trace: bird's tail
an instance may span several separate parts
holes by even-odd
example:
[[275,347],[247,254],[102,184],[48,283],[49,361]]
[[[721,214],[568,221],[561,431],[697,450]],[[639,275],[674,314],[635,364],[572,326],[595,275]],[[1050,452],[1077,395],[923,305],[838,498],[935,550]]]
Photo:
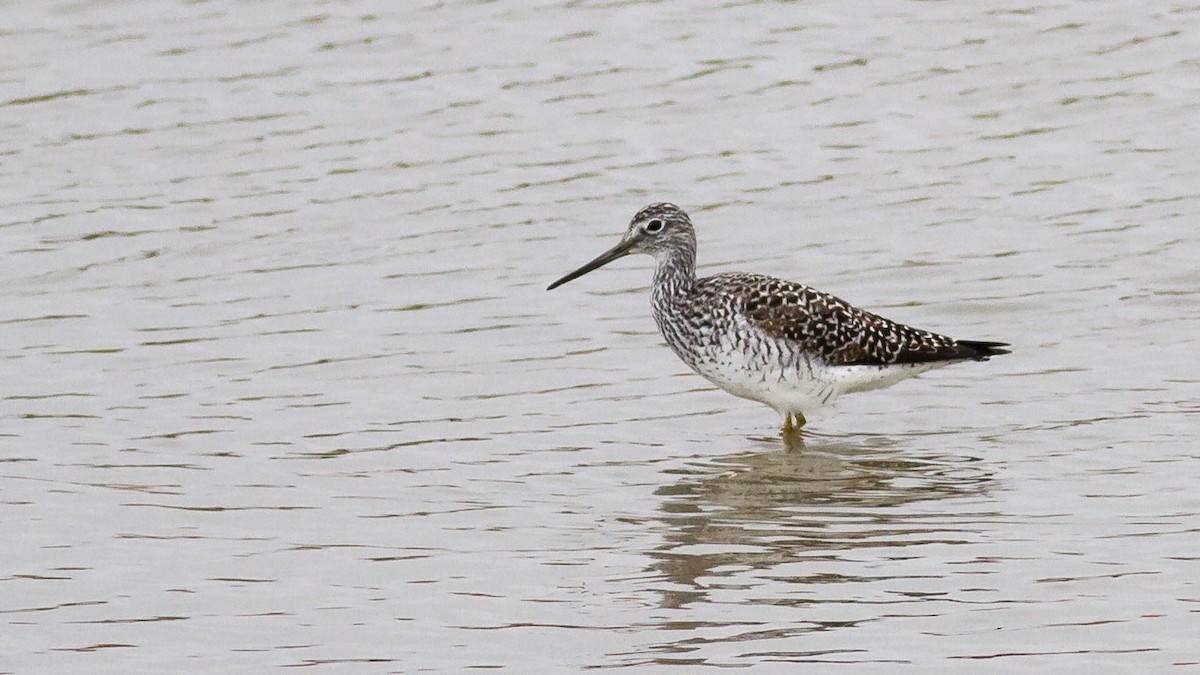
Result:
[[974,352],[966,355],[966,358],[981,361],[985,361],[993,356],[1011,353],[1011,351],[1005,348],[1011,346],[1007,343],[983,341],[959,340],[955,340],[957,346],[964,347]]

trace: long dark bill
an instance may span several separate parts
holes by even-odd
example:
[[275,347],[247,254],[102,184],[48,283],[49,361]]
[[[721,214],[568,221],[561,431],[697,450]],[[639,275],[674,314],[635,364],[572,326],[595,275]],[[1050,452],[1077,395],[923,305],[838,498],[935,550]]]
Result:
[[617,259],[629,254],[631,250],[638,241],[636,237],[622,242],[574,271],[567,274],[548,286],[546,290],[551,290]]

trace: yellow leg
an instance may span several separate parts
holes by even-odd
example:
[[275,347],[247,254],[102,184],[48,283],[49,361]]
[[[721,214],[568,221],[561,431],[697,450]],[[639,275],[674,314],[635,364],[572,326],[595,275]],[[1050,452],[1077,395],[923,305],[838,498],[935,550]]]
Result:
[[[782,432],[784,436],[789,436],[799,432],[802,427],[807,423],[805,416],[800,412],[791,413],[785,414],[785,420]],[[796,421],[793,423],[793,416]]]

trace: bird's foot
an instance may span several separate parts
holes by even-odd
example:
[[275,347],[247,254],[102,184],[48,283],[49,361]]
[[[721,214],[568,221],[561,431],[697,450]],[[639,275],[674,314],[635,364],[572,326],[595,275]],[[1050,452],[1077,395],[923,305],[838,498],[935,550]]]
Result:
[[[805,416],[799,412],[786,414],[782,434],[786,440],[799,435],[802,427],[807,423]],[[793,424],[793,417],[796,422]]]

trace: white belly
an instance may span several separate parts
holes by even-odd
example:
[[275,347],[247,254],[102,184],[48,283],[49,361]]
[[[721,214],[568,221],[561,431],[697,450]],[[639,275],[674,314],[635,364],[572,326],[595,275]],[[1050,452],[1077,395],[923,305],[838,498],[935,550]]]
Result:
[[806,414],[831,402],[843,394],[882,388],[946,364],[946,362],[876,366],[830,366],[815,358],[798,357],[790,360],[776,352],[769,345],[765,352],[748,352],[737,349],[723,340],[718,349],[705,349],[703,354],[679,355],[699,374],[722,389],[736,396],[764,403],[784,415],[791,413]]

